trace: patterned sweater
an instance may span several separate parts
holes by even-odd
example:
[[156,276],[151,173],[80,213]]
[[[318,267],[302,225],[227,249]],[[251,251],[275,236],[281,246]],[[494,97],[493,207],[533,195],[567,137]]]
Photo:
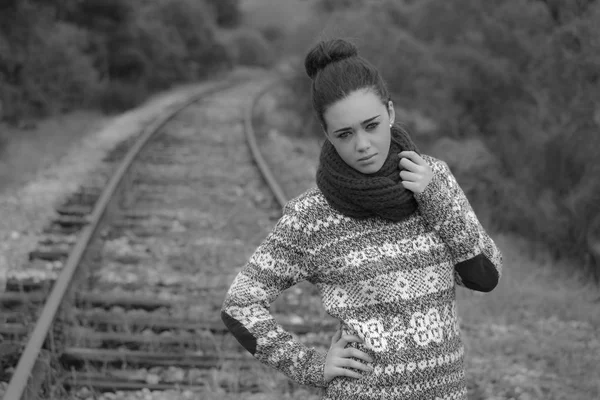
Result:
[[[427,155],[422,156],[433,168],[433,178],[422,193],[415,195],[419,209],[404,221],[395,222],[376,217],[360,220],[343,216],[328,205],[323,195],[316,187],[288,202],[281,218],[232,283],[222,307],[222,320],[240,343],[259,360],[284,373],[296,382],[325,388],[324,399],[418,399],[445,400],[466,399],[463,359],[464,351],[457,316],[455,286],[460,285],[483,292],[492,291],[501,276],[502,256],[492,239],[484,231],[463,192],[445,163]],[[302,344],[275,322],[268,308],[282,291],[304,279],[318,286],[326,312],[341,321],[343,333],[357,334],[364,343],[349,343],[373,357],[373,372],[363,373],[360,379],[338,377],[326,384],[324,377],[325,354]]]

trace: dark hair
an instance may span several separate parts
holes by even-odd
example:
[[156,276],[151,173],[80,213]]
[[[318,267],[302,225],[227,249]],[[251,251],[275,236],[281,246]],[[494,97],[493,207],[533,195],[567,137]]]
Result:
[[387,87],[378,70],[369,62],[358,55],[358,51],[355,45],[343,39],[334,39],[326,41],[321,41],[308,52],[305,59],[305,71],[312,80],[311,94],[313,107],[323,127],[327,128],[323,116],[328,106],[346,97],[356,90],[368,88],[374,91],[381,99],[385,105],[390,99]]

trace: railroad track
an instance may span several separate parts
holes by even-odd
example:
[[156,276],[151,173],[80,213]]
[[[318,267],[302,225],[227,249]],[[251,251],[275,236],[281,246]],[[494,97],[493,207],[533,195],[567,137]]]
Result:
[[[276,218],[287,198],[259,154],[252,126],[252,109],[273,80],[259,73],[214,84],[160,115],[139,135],[117,146],[109,155],[96,185],[83,187],[57,208],[57,217],[48,226],[38,248],[31,252],[27,265],[43,265],[47,272],[33,278],[16,275],[8,280],[7,291],[0,296],[0,361],[4,370],[0,381],[10,379],[3,400],[94,398],[144,398],[176,388],[185,399],[210,386],[221,391],[248,392],[261,390],[255,379],[244,377],[244,371],[255,367],[258,363],[229,335],[221,321],[219,311],[229,284]],[[285,328],[299,335],[330,328],[331,324],[283,313],[275,316]],[[236,373],[235,381],[218,380],[218,372],[229,368]],[[308,344],[316,337],[305,335]],[[252,152],[246,149],[244,136]],[[295,308],[301,308],[296,298]]]

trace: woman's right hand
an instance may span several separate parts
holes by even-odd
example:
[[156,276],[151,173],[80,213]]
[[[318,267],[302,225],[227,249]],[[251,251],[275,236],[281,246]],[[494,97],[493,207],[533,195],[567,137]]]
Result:
[[327,354],[324,372],[325,381],[328,383],[335,377],[342,376],[353,378],[362,378],[361,374],[348,368],[369,372],[373,369],[371,367],[351,358],[352,357],[362,360],[369,363],[373,362],[372,358],[367,354],[353,347],[346,348],[346,345],[351,342],[363,343],[359,337],[352,335],[342,335],[341,329],[338,330],[332,339],[330,348]]

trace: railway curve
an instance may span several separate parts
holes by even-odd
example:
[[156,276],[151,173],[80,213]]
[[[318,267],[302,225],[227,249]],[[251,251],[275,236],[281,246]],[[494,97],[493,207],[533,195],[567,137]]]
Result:
[[[33,282],[15,279],[8,285],[9,291],[0,296],[0,308],[5,317],[0,322],[0,334],[11,338],[18,360],[4,394],[4,400],[39,398],[92,398],[92,394],[109,393],[106,398],[129,398],[127,393],[149,394],[177,388],[183,397],[209,386],[238,392],[259,390],[250,368],[257,364],[228,333],[220,320],[218,311],[229,283],[277,217],[287,198],[261,154],[253,128],[253,110],[259,100],[281,78],[262,72],[253,72],[234,78],[227,78],[191,95],[175,106],[165,110],[138,135],[116,147],[105,159],[111,166],[105,185],[84,187],[57,209],[57,218],[48,225],[45,237],[29,258],[61,266],[54,281]],[[332,328],[319,320],[289,318],[283,313],[277,317],[285,328],[301,336],[311,331]],[[220,377],[215,372],[229,368],[236,372],[235,380]]]

